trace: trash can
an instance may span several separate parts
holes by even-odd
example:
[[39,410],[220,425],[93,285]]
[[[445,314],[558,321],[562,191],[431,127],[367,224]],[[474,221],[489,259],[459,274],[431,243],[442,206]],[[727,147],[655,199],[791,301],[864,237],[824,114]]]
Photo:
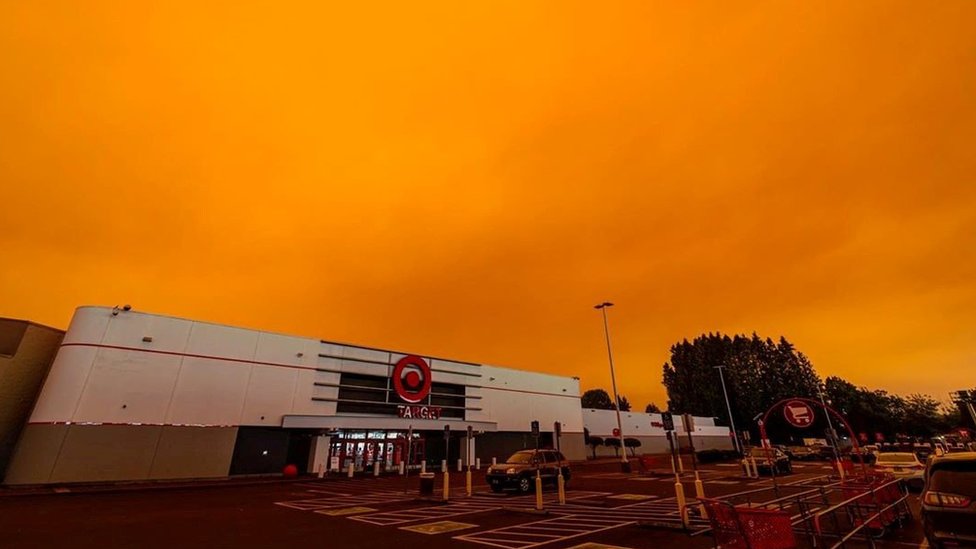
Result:
[[419,492],[420,496],[433,496],[434,493],[435,473],[422,473],[420,476]]

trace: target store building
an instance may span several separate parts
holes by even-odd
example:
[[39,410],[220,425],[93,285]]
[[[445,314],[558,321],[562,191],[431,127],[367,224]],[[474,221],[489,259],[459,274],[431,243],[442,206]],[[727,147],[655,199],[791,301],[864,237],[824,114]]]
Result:
[[[543,425],[542,444],[551,446],[553,423],[562,422],[561,450],[570,459],[586,458],[578,379],[416,354],[271,333],[115,308],[83,306],[77,310],[59,345],[11,456],[4,483],[19,484],[219,477],[280,472],[287,463],[311,472],[337,467],[396,469],[402,461],[414,467],[447,459],[452,465],[470,445],[472,454],[486,461],[535,444],[529,432],[532,419]],[[470,425],[476,435],[470,443],[464,435]],[[445,440],[445,425],[450,426],[450,437]]]

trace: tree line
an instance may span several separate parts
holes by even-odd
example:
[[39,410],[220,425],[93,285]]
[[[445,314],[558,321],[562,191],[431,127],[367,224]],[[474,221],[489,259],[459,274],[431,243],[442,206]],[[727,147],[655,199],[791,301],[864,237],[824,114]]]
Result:
[[[754,334],[729,336],[719,333],[709,333],[676,343],[670,347],[670,360],[662,366],[662,380],[668,395],[667,409],[676,412],[716,418],[727,426],[732,419],[739,431],[750,429],[755,435],[756,418],[778,401],[792,397],[804,397],[823,401],[846,417],[857,434],[863,433],[868,439],[893,441],[899,436],[928,437],[950,431],[966,424],[967,420],[955,406],[947,406],[926,394],[894,395],[883,390],[857,386],[837,376],[821,379],[809,359],[784,337],[775,340]],[[617,405],[604,389],[591,389],[581,396],[581,405],[586,408],[631,410],[631,403],[622,394]],[[644,410],[649,413],[661,411],[655,403],[649,403]],[[730,406],[726,405],[722,387],[723,376]]]

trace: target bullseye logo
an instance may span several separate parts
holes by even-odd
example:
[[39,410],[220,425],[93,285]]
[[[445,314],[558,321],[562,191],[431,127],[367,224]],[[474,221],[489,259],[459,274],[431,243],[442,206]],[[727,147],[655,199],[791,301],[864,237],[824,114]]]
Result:
[[432,381],[430,366],[420,357],[415,355],[408,355],[400,359],[396,364],[393,370],[392,377],[393,387],[400,398],[409,403],[417,403],[426,399],[430,392]]

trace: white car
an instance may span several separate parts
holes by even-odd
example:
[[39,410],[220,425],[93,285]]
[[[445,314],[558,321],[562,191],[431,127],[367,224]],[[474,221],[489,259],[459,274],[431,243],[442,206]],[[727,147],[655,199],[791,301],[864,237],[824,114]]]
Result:
[[876,471],[890,474],[896,478],[904,481],[910,488],[919,489],[924,485],[924,473],[925,467],[919,460],[915,453],[907,452],[882,452],[877,455],[877,459],[874,466]]

